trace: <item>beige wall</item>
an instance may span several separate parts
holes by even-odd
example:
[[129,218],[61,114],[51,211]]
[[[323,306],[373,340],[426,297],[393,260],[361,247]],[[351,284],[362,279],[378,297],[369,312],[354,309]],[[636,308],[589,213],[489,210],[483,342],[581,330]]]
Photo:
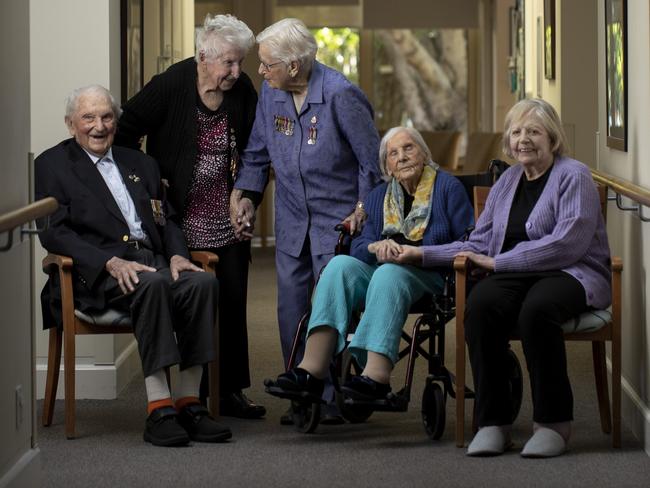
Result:
[[597,80],[597,53],[595,48],[597,39],[597,4],[590,0],[556,0],[556,44],[555,79],[549,80],[544,77],[543,48],[543,30],[544,4],[543,0],[528,0],[525,5],[526,45],[526,93],[528,97],[542,97],[554,106],[562,118],[569,142],[571,156],[592,167],[596,166],[596,146],[598,89]]
[[[608,223],[608,233],[613,253],[624,258],[623,285],[623,356],[624,420],[644,443],[646,452],[650,453],[650,359],[650,319],[647,305],[650,301],[647,271],[650,265],[650,223],[643,223],[630,212],[622,212],[610,203]],[[602,171],[630,181],[650,190],[650,166],[647,161],[650,150],[650,59],[648,52],[650,41],[650,12],[648,2],[628,1],[628,119],[628,152],[609,149],[606,145],[605,50],[604,28],[598,28],[598,124],[599,130],[597,164]],[[604,13],[602,2],[599,2],[597,26],[604,26]],[[645,214],[649,216],[650,210],[645,208]]]
[[[41,481],[40,456],[35,437],[33,378],[33,349],[32,298],[30,278],[31,258],[30,239],[21,240],[19,233],[14,233],[14,246],[6,252],[0,252],[0,268],[2,272],[0,283],[0,372],[0,456],[0,486],[39,486]],[[11,48],[0,51],[0,63],[3,67],[3,74],[0,78],[0,102],[3,112],[0,122],[0,146],[2,150],[0,161],[3,176],[0,182],[0,214],[28,205],[30,195],[29,152],[30,134],[29,108],[30,104],[29,87],[29,3],[22,0],[9,0],[0,3],[0,43]],[[0,237],[0,243],[5,244],[7,237],[6,233]]]

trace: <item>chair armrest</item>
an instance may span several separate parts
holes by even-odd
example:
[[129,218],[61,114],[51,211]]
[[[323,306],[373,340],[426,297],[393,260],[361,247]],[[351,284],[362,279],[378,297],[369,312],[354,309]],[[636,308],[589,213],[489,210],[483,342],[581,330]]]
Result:
[[469,268],[471,262],[467,256],[458,256],[454,258],[453,267],[453,269],[458,272],[466,272]]
[[52,253],[48,253],[42,262],[42,268],[44,272],[49,274],[52,270],[53,272],[52,267],[56,267],[61,271],[67,271],[71,270],[73,265],[73,261],[71,257]]
[[201,265],[205,272],[215,272],[216,264],[218,263],[219,259],[217,255],[211,252],[207,251],[192,251],[190,259],[197,264]]
[[613,256],[611,259],[611,268],[613,273],[621,273],[623,269],[623,265],[622,258],[618,256]]

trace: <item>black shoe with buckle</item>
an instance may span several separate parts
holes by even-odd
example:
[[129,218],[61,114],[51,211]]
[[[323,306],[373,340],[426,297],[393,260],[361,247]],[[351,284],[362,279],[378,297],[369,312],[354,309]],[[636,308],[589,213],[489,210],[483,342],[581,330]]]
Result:
[[229,428],[218,423],[210,414],[207,408],[197,402],[186,406],[179,411],[178,418],[179,424],[185,429],[191,440],[198,442],[222,442],[231,438],[232,434]]
[[147,418],[143,438],[145,441],[157,446],[166,446],[164,447],[188,445],[190,439],[186,430],[179,424],[177,411],[171,406],[156,408]]
[[265,407],[254,403],[240,390],[232,393],[226,393],[220,399],[220,414],[224,416],[229,416],[246,419],[257,419],[263,417],[266,413]]
[[366,401],[370,402],[378,400],[384,400],[391,391],[390,384],[380,383],[366,376],[352,376],[341,388],[344,395],[354,400]]

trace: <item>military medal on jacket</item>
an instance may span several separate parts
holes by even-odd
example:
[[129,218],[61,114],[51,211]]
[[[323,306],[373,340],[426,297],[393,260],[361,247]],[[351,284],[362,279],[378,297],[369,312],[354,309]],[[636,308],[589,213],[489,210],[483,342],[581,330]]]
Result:
[[275,130],[282,133],[287,136],[293,135],[295,122],[291,119],[285,116],[275,115],[274,118],[274,122]]

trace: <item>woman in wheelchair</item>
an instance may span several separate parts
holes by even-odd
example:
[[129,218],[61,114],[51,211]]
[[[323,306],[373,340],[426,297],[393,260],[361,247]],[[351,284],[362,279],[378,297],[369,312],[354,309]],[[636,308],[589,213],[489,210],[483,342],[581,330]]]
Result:
[[588,168],[578,161],[565,157],[566,139],[560,119],[553,107],[543,100],[533,99],[519,101],[506,115],[503,149],[518,162],[505,172],[491,189],[485,208],[468,240],[440,246],[402,247],[402,254],[389,256],[389,262],[418,264],[425,268],[451,264],[455,256],[465,256],[488,276],[474,285],[467,299],[465,317],[465,330],[476,393],[477,432],[466,453],[472,456],[501,454],[511,446],[511,402],[507,371],[509,338],[514,334],[521,338],[531,383],[533,410],[533,434],[520,453],[525,457],[548,457],[560,455],[566,450],[573,414],[573,400],[567,369],[562,323],[590,308],[606,308],[610,300],[610,252],[597,191]]
[[398,256],[406,243],[413,246],[443,244],[461,238],[473,220],[471,206],[464,188],[456,178],[439,169],[431,159],[431,153],[419,132],[413,128],[397,127],[388,131],[380,143],[380,166],[385,182],[370,193],[364,206],[368,217],[360,236],[352,240],[350,256],[340,255],[333,258],[323,271],[314,294],[304,357],[298,366],[278,376],[273,386],[281,391],[284,398],[294,395],[296,399],[319,401],[333,355],[341,352],[345,347],[348,328],[354,314],[365,309],[348,349],[365,368],[360,376],[354,376],[341,387],[344,395],[363,401],[383,400],[391,390],[389,382],[390,374],[397,359],[400,335],[411,305],[424,295],[439,292],[442,287],[442,277],[434,270],[426,270],[416,266],[379,263]]

